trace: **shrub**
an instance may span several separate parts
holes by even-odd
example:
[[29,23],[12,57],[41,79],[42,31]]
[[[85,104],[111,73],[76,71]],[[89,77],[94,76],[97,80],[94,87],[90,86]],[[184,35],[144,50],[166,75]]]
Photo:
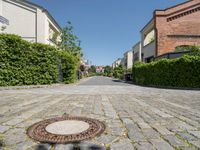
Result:
[[175,59],[163,59],[158,61],[145,64],[138,63],[133,66],[133,81],[138,84],[143,85],[165,86],[182,87],[186,87],[199,88],[200,86],[200,56],[193,56],[185,55],[185,56]]
[[66,83],[71,83],[75,81],[76,79],[76,74],[78,63],[77,63],[78,61],[76,57],[72,54],[68,52],[64,51],[59,51],[59,53],[61,61],[61,68],[63,77],[63,81]]
[[[58,67],[60,62],[61,56],[59,51],[55,47],[48,45],[37,43],[31,43],[21,39],[19,36],[7,34],[0,34],[0,86],[28,85],[35,84],[48,84],[57,83],[59,78],[59,69]],[[62,61],[62,66],[66,66],[61,69],[65,73],[69,73],[69,76],[73,74],[68,72],[73,72],[73,68],[74,62],[73,56],[67,54],[67,52],[62,52],[66,54],[62,56],[62,60],[67,59],[66,61]],[[65,76],[65,80],[69,80],[71,83],[71,78]]]
[[124,75],[124,70],[122,65],[118,65],[120,66],[114,68],[113,72],[113,76],[116,78],[121,79],[123,79]]

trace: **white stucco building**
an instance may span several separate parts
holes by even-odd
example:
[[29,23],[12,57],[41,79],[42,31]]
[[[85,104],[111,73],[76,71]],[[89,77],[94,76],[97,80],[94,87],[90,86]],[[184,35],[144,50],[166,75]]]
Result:
[[119,58],[117,60],[113,62],[112,66],[113,70],[114,68],[120,66],[118,65],[122,64],[122,60],[123,59]]
[[124,65],[125,69],[129,69],[132,68],[133,64],[133,50],[130,50],[124,53],[124,59],[123,57],[124,61]]
[[154,20],[153,18],[141,31],[141,53],[142,61],[145,62],[151,62],[154,58],[156,55],[155,49],[156,49],[155,35]]
[[141,42],[136,43],[132,48],[133,52],[133,64],[137,61],[141,61]]
[[28,41],[42,43],[46,44],[55,45],[55,40],[59,40],[54,35],[60,33],[61,29],[61,28],[55,20],[46,9],[38,5],[33,3],[26,0],[0,0],[0,22],[1,28],[0,32],[3,33],[15,34],[20,36],[24,39]]

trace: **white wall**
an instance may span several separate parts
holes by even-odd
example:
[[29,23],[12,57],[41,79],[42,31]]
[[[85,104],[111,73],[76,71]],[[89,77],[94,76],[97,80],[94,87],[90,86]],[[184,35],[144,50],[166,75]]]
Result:
[[153,28],[145,37],[143,42],[145,47],[147,45],[150,43],[154,40],[155,40],[155,32]]
[[1,0],[0,1],[0,14],[2,17],[2,7],[3,3],[2,5],[3,1]]
[[[137,56],[139,61],[141,61],[141,42],[139,42],[135,45],[134,45],[132,49],[133,49],[133,52],[135,56],[136,55]],[[133,59],[133,63],[134,63],[135,60]],[[133,58],[135,57],[133,55]]]
[[51,41],[49,39],[49,30],[50,24],[56,32],[60,32],[59,28],[57,27],[49,16],[47,11],[45,11],[42,9],[33,5],[27,4],[22,1],[17,2],[12,0],[0,0],[0,12],[2,16],[9,20],[9,24],[10,23],[4,31],[4,33],[6,33],[15,34],[20,36],[24,39],[30,41],[47,44],[54,45],[56,44]]
[[127,69],[132,68],[133,64],[133,51],[132,50],[130,51],[126,51],[128,52],[124,53],[123,62],[123,66]]
[[154,37],[155,40],[155,32],[154,27],[155,29],[154,20],[153,18],[145,27],[145,28],[142,29],[141,34],[141,50],[143,54],[143,60],[144,62],[146,58],[153,56],[155,57],[155,53],[156,43],[154,40],[152,43],[151,39]]
[[35,10],[21,5],[8,0],[1,0],[2,2],[2,16],[9,20],[9,24],[4,31],[4,33],[9,33],[16,34],[29,41],[36,41],[36,14]]
[[155,56],[155,42],[153,42],[149,44],[142,48],[142,52],[144,55],[143,56],[144,60],[146,60],[144,59],[152,56],[156,57]]
[[42,11],[41,9],[37,9],[37,42],[40,43],[46,43],[46,32],[48,31],[45,31],[49,29],[47,28],[48,26],[46,23],[47,18],[46,17]]
[[133,64],[133,53],[134,52],[130,51],[127,53],[127,69],[128,69],[132,68]]

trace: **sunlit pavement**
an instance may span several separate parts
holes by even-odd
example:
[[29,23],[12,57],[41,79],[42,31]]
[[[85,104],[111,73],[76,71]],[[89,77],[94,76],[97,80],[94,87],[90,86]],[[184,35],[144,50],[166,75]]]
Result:
[[[174,90],[142,87],[124,83],[107,77],[91,77],[75,85],[58,86],[54,87],[26,89],[11,90],[0,90],[0,149],[16,149],[20,150],[27,149],[71,150],[78,147],[85,150],[90,149],[95,149],[132,150],[137,149],[141,150],[148,149],[169,150],[178,148],[183,150],[196,149],[200,149],[200,91],[190,90]],[[69,144],[65,145],[61,145],[41,144],[30,139],[26,134],[26,129],[32,124],[41,120],[57,116],[61,116],[65,113],[74,116],[84,116],[94,118],[104,122],[106,126],[105,132],[99,137],[82,142],[78,145]]]

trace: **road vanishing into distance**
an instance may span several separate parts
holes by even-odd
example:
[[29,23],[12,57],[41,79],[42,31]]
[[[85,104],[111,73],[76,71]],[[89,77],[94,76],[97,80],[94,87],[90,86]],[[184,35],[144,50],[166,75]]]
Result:
[[104,133],[99,136],[92,139],[80,142],[77,146],[82,150],[92,150],[90,149],[101,150],[107,149],[114,150],[149,150],[153,149],[162,150],[168,150],[181,149],[185,150],[200,149],[200,91],[196,90],[186,90],[164,89],[144,87],[128,84],[118,80],[106,77],[91,77],[82,80],[76,84],[64,85],[53,85],[48,87],[40,88],[13,89],[13,88],[8,89],[0,88],[0,149],[29,150],[37,150],[41,149],[48,150],[73,150],[75,145],[71,143],[63,145],[55,144],[54,145],[35,142],[26,135],[27,128],[33,124],[44,119],[61,116],[65,113],[71,116],[82,116],[97,119],[105,123],[106,129]]

